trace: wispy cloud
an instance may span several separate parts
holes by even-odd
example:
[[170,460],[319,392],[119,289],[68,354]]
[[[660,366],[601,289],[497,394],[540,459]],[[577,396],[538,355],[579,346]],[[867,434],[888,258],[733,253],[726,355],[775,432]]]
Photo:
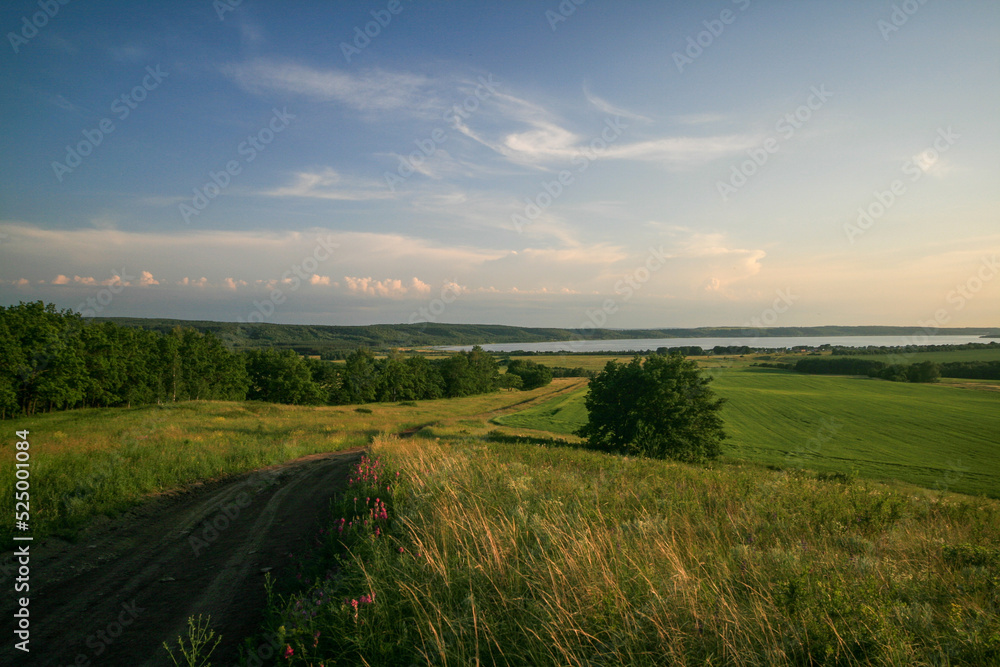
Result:
[[500,126],[520,125],[521,129],[506,131],[498,138],[490,138],[486,132],[472,128],[469,123],[458,122],[457,127],[463,134],[488,147],[515,163],[525,166],[548,166],[558,163],[567,164],[576,159],[609,159],[653,162],[677,168],[697,166],[715,159],[736,154],[759,143],[762,137],[756,135],[738,134],[699,136],[675,135],[629,140],[628,133],[634,131],[631,125],[640,119],[645,123],[649,119],[616,107],[590,94],[587,100],[606,117],[594,119],[605,122],[587,132],[570,130],[556,114],[533,102],[508,94],[497,94],[496,111],[506,120]]
[[276,197],[301,197],[334,200],[359,201],[390,198],[395,195],[384,187],[384,183],[342,176],[333,168],[326,168],[316,171],[305,171],[296,173],[294,180],[291,184],[270,190],[260,192],[259,194]]
[[651,119],[645,116],[628,111],[620,107],[616,106],[592,93],[586,84],[583,89],[585,97],[590,104],[600,111],[609,115],[620,116],[631,120],[643,122],[651,122]]
[[256,59],[248,62],[228,64],[222,67],[222,72],[246,90],[255,94],[263,94],[271,92],[299,94],[316,99],[335,101],[361,111],[393,111],[426,109],[436,98],[430,90],[428,77],[422,75],[373,69],[357,74],[334,69],[318,69],[291,62],[281,62],[265,59]]

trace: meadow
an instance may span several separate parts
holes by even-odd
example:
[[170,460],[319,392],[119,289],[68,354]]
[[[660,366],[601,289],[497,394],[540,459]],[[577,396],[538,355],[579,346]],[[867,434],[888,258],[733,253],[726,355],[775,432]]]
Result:
[[[504,392],[456,399],[328,407],[289,406],[257,402],[193,401],[129,408],[82,409],[48,413],[6,422],[9,437],[0,442],[0,452],[12,461],[16,431],[30,430],[32,534],[37,538],[52,534],[71,539],[84,524],[101,515],[114,516],[149,496],[171,491],[201,480],[220,479],[311,454],[365,446],[375,434],[424,428],[429,433],[437,424],[472,419],[472,424],[481,424],[484,419],[579,385],[580,380],[560,382],[531,392]],[[0,496],[13,497],[15,479],[12,473],[0,477]],[[8,539],[14,530],[9,523],[0,527],[0,539]]]
[[869,481],[828,479],[800,471],[774,471],[751,464],[696,466],[609,455],[495,433],[462,435],[453,432],[436,439],[377,437],[319,539],[324,541],[298,592],[271,598],[267,632],[279,635],[291,665],[509,664],[519,665],[996,665],[1000,659],[1000,615],[996,614],[1000,574],[1000,502]]
[[[1000,665],[1000,501],[952,492],[994,493],[999,474],[990,433],[1000,432],[1000,392],[830,376],[811,376],[751,367],[752,358],[712,359],[716,391],[730,399],[724,416],[730,436],[724,461],[698,466],[604,454],[584,449],[568,431],[584,417],[585,379],[564,377],[541,389],[441,400],[326,407],[198,401],[130,409],[70,410],[9,422],[10,430],[31,430],[33,534],[73,537],[93,518],[122,512],[149,496],[315,453],[365,445],[368,456],[317,536],[315,552],[299,555],[296,578],[273,589],[262,634],[281,637],[287,664],[738,665]],[[878,482],[866,477],[910,478],[915,484]]]
[[[743,359],[743,367],[711,369],[714,390],[728,401],[722,410],[728,437],[723,446],[726,459],[748,461],[779,467],[800,467],[832,473],[852,474],[875,479],[898,479],[927,487],[1000,497],[1000,460],[997,437],[1000,432],[1000,395],[989,382],[949,381],[932,384],[897,383],[865,378],[803,375],[786,371],[748,367]],[[504,426],[569,435],[586,421],[585,388],[576,392],[494,420]]]

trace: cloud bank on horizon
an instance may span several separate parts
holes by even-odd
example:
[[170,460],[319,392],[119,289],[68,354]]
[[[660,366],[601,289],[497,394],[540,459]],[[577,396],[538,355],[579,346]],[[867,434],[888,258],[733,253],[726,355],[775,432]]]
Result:
[[347,5],[305,1],[278,5],[247,1],[61,3],[18,1],[0,10],[5,40],[0,90],[9,158],[0,167],[0,306],[37,299],[96,315],[328,324],[367,324],[424,320],[571,327],[599,324],[617,328],[745,325],[767,311],[776,298],[792,299],[773,325],[858,324],[996,326],[1000,303],[1000,188],[1000,6],[993,2],[836,4],[730,0],[711,2],[480,2],[381,0]]

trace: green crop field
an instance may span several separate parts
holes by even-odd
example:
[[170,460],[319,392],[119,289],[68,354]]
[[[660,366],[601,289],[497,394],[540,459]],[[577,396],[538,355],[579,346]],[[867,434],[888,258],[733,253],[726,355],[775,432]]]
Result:
[[[723,413],[728,438],[723,451],[730,458],[784,467],[802,467],[820,471],[852,473],[875,479],[899,479],[926,487],[1000,496],[1000,392],[959,388],[948,383],[926,385],[832,376],[812,376],[765,369],[715,370],[713,388],[727,400]],[[504,426],[545,430],[561,434],[571,433],[587,419],[583,403],[585,389],[495,420]]]

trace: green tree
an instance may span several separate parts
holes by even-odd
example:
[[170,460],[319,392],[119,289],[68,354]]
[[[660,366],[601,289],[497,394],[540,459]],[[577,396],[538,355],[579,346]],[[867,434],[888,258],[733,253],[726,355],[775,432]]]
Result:
[[343,376],[338,365],[327,360],[305,359],[312,378],[320,393],[323,402],[329,405],[344,404],[342,388],[343,384]]
[[941,376],[940,366],[932,361],[925,361],[910,365],[906,370],[906,374],[908,382],[918,382],[922,383],[931,382],[937,382]]
[[8,328],[4,314],[6,309],[0,308],[0,419],[5,419],[13,417],[21,412],[17,399],[17,392],[18,382],[15,370],[24,366],[24,360],[20,345]]
[[458,353],[447,358],[440,362],[440,371],[443,379],[446,397],[461,397],[473,394],[474,390],[468,357],[463,353]]
[[415,399],[435,399],[444,396],[444,380],[438,365],[431,363],[425,356],[417,355],[406,359],[405,363],[412,379]]
[[343,385],[345,396],[344,403],[353,404],[372,402],[376,400],[379,382],[378,368],[373,354],[368,348],[359,348],[347,357],[343,371]]
[[553,372],[548,366],[528,360],[522,360],[516,359],[508,363],[507,374],[512,374],[520,377],[522,381],[522,388],[528,390],[538,388],[550,384],[553,378]]
[[475,345],[466,355],[469,362],[469,369],[471,376],[472,389],[473,394],[489,393],[499,388],[499,364],[494,356],[484,351],[481,346]]
[[265,349],[248,351],[245,355],[246,370],[249,377],[249,388],[247,394],[248,399],[288,404],[313,405],[322,403],[323,399],[320,389],[313,381],[309,366],[293,350],[282,350]]
[[695,362],[686,360],[679,354],[649,356],[644,359],[637,355],[626,365],[610,360],[601,373],[591,380],[585,403],[588,410],[588,422],[576,433],[587,439],[592,447],[609,451],[694,462],[718,458],[721,453],[721,442],[726,437],[719,412],[724,400],[716,397],[708,385],[711,379],[702,376]]
[[30,415],[39,410],[65,409],[79,405],[84,400],[87,378],[80,340],[80,331],[83,325],[79,315],[70,310],[58,311],[54,304],[45,305],[41,300],[0,309],[0,319],[4,320],[13,343],[4,358],[15,365],[7,373],[13,372],[18,405],[25,415]]
[[510,391],[523,388],[522,376],[508,372],[501,375],[499,385],[502,388],[508,389]]
[[379,377],[378,398],[382,401],[412,400],[417,397],[415,393],[415,384],[410,367],[406,365],[405,361],[398,352],[394,352],[382,362]]

